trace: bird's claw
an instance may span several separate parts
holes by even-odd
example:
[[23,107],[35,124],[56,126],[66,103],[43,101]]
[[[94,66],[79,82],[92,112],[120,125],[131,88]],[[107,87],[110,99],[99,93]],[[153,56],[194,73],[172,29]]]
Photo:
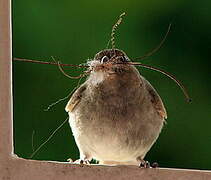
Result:
[[89,160],[80,160],[80,164],[81,166],[86,165],[90,165],[90,164]]
[[142,161],[139,165],[140,168],[150,168],[151,166],[150,167],[150,162],[146,161]]
[[154,168],[160,167],[158,166],[160,165],[156,162],[152,163],[151,167]]
[[73,164],[79,164],[80,166],[89,165],[90,165],[90,164],[89,160],[77,159],[79,160],[74,161],[70,158],[68,159],[67,160],[67,161]]
[[142,161],[139,165],[140,168],[157,168],[158,167],[158,163],[156,162],[152,163],[152,165],[150,165],[150,162],[146,161]]

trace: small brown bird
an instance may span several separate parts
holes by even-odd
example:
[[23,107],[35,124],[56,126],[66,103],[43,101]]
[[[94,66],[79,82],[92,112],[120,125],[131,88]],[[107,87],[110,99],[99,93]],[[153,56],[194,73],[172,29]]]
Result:
[[[139,72],[135,67],[136,65],[160,72],[164,74],[176,82],[183,92],[189,102],[191,101],[185,87],[172,75],[158,68],[131,61],[123,51],[115,48],[115,43],[114,39],[115,31],[118,26],[122,22],[122,18],[126,13],[122,13],[117,21],[113,26],[111,34],[111,39],[112,49],[105,49],[96,54],[94,58],[88,62],[88,66],[90,75],[87,79],[74,93],[68,103],[65,109],[69,114],[69,121],[75,140],[80,152],[80,159],[75,162],[82,163],[87,163],[93,158],[99,161],[100,164],[113,165],[119,164],[132,165],[140,165],[145,167],[149,167],[149,163],[143,159],[158,137],[160,133],[167,116],[166,110],[160,97],[156,91],[152,86]],[[137,59],[142,59],[150,56],[160,48],[165,40],[170,30],[171,25],[170,23],[167,33],[159,45],[152,51]],[[157,166],[155,162],[154,167]]]
[[65,109],[69,114],[69,121],[75,140],[80,152],[80,160],[87,162],[93,158],[99,160],[99,164],[114,165],[118,164],[137,165],[144,162],[144,158],[146,154],[150,149],[158,137],[164,124],[167,113],[160,97],[152,86],[139,72],[133,65],[129,65],[130,60],[124,52],[118,49],[106,49],[96,54],[93,60],[88,62],[91,73],[87,79],[74,93],[68,103]]

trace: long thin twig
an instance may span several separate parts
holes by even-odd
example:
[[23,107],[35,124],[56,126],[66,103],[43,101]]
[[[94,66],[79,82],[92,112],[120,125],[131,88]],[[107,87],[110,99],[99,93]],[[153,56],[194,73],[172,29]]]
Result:
[[[18,58],[14,57],[13,60],[16,61],[28,62],[41,64],[45,64],[54,65],[58,66],[58,63],[54,62],[40,61],[36,60],[26,59]],[[66,64],[60,64],[60,66],[76,67],[81,68],[87,68],[90,66],[86,65],[80,65]]]
[[140,59],[138,60],[140,60],[148,57],[152,55],[158,51],[162,46],[166,39],[170,31],[171,27],[171,22],[168,27],[168,29],[164,37],[157,47],[152,50],[144,55],[140,57],[134,58],[134,60]]
[[[164,74],[174,81],[175,81],[178,86],[180,87],[184,94],[188,102],[190,102],[192,101],[186,89],[183,84],[172,75],[169,73],[165,71],[155,67],[149,66],[151,65],[147,65],[137,62],[129,62],[127,63],[116,63],[119,64],[132,65],[145,67],[146,68],[157,71],[163,74]],[[55,59],[54,58],[55,63],[51,62],[38,61],[34,60],[23,59],[19,59],[19,61],[24,61],[28,62],[44,64],[48,64],[57,65],[62,73],[69,78],[72,78],[77,79],[85,76],[91,72],[91,71],[84,72],[84,73],[76,77],[69,76],[69,75],[65,73],[63,69],[60,67],[63,66],[79,67],[86,68],[91,66],[78,65],[66,64],[60,64],[60,63],[55,61]],[[166,35],[158,47],[150,53],[142,57],[147,57],[159,49],[164,41],[170,29],[170,25],[168,31],[166,34]],[[15,58],[16,60],[18,59],[16,58]]]

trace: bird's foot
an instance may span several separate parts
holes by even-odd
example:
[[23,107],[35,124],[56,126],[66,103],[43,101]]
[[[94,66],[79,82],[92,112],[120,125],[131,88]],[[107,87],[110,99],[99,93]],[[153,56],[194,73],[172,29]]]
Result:
[[90,165],[90,164],[89,160],[85,159],[86,160],[79,159],[75,161],[73,161],[73,160],[69,158],[70,159],[66,160],[73,164],[79,164],[80,166],[89,165]]
[[160,165],[156,162],[153,162],[151,166],[153,168],[158,168],[159,166]]
[[158,163],[156,162],[155,162],[150,165],[150,162],[146,161],[142,160],[144,161],[141,161],[141,163],[139,165],[140,168],[157,168],[158,167]]
[[144,161],[141,161],[141,163],[139,165],[140,168],[150,168],[151,166],[150,167],[150,162],[146,161],[142,160]]
[[81,166],[86,165],[90,165],[90,161],[86,159],[84,160],[80,160],[80,165],[83,165]]

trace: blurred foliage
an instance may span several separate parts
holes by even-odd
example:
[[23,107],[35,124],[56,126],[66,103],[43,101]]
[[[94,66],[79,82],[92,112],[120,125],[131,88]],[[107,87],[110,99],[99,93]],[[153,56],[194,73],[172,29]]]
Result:
[[[163,167],[210,169],[211,155],[211,95],[211,63],[210,59],[211,43],[211,2],[207,0],[198,1],[184,0],[171,1],[165,0],[158,1],[136,0],[110,0],[104,1],[94,0],[90,1],[80,0],[76,1],[66,0],[37,0],[31,1],[19,0],[13,2],[13,56],[23,58],[51,61],[52,55],[64,63],[80,64],[91,58],[99,51],[105,48],[110,36],[111,28],[120,14],[125,11],[127,15],[124,19],[116,34],[116,44],[118,48],[124,50],[131,59],[141,56],[157,45],[161,40],[167,29],[168,25],[172,22],[172,29],[163,47],[156,54],[141,62],[165,69],[173,74],[184,83],[193,99],[191,105],[186,102],[182,93],[175,83],[159,73],[140,68],[141,73],[147,78],[158,91],[164,102],[168,112],[167,122],[158,140],[146,157],[150,161],[157,161]],[[43,111],[47,106],[70,93],[79,81],[66,78],[61,73],[56,66],[33,64],[21,62],[13,62],[14,114],[14,129],[15,153],[21,157],[28,158],[32,152],[32,134],[34,130],[34,148],[38,147],[66,118],[67,114],[64,110],[67,100],[55,106],[47,112]],[[66,161],[69,157],[76,159],[80,157],[68,124],[65,124],[56,134],[33,158],[36,159]],[[66,69],[71,76],[80,74],[80,69]]]

